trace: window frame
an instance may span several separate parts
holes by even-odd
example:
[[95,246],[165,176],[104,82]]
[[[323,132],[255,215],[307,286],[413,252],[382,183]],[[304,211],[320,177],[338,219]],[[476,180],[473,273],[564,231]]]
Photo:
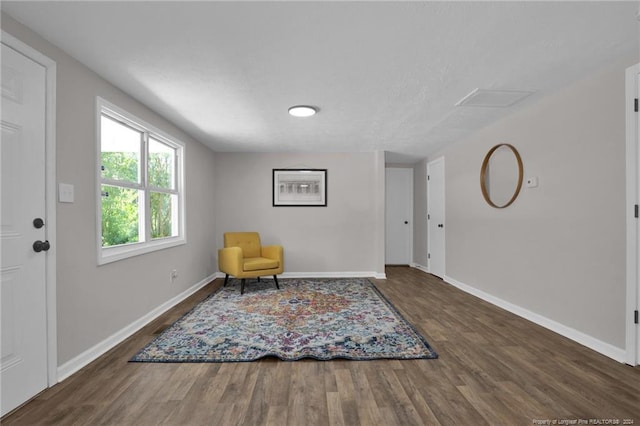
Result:
[[[101,265],[168,248],[186,244],[186,216],[184,164],[186,145],[178,139],[164,132],[132,114],[98,96],[96,106],[96,229],[97,263]],[[144,217],[138,219],[139,231],[142,241],[107,247],[102,246],[102,185],[115,186],[125,188],[135,189],[144,193],[144,203],[141,209],[144,213]],[[135,183],[128,181],[106,178],[102,177],[102,140],[101,123],[103,115],[124,125],[142,133],[139,178],[139,182]],[[175,195],[177,199],[177,215],[178,219],[177,230],[178,236],[164,237],[155,239],[151,238],[151,210],[150,205],[152,192]],[[174,189],[161,188],[149,185],[148,173],[149,143],[150,138],[175,149],[174,166]]]

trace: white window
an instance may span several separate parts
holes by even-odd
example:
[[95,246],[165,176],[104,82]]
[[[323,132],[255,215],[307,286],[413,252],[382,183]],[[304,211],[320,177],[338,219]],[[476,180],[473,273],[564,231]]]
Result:
[[184,144],[123,110],[98,97],[97,101],[98,179],[97,197],[98,203],[98,263],[103,264],[137,255],[186,243],[185,228],[183,166]]

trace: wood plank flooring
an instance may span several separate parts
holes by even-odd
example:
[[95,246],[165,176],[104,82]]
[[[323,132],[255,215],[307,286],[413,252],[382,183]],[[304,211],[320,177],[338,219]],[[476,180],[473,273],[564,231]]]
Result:
[[38,395],[34,400],[2,419],[2,425],[421,425],[530,425],[555,420],[557,424],[625,424],[640,424],[640,369],[621,364],[556,334],[467,294],[430,275],[409,267],[387,267],[387,280],[372,280],[401,313],[421,332],[441,357],[436,360],[349,361],[345,360],[284,362],[271,359],[248,363],[196,364],[167,364],[127,363],[128,359],[160,331],[221,285],[221,280],[215,281],[70,378]]

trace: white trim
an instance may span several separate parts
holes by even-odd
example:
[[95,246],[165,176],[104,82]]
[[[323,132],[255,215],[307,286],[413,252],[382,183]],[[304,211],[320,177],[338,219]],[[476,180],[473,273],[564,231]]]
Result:
[[[278,275],[278,278],[286,279],[293,278],[372,278],[384,280],[386,279],[386,274],[372,271],[364,271],[360,272],[354,271],[348,271],[344,272],[285,272]],[[221,272],[217,272],[215,276],[217,278],[225,278],[225,273]],[[230,278],[234,278],[231,275]]]
[[414,268],[423,271],[421,272],[429,273],[429,271],[427,267],[423,265],[415,263],[411,265],[410,266]]
[[83,352],[59,367],[57,373],[60,382],[64,380],[84,367],[138,331],[165,312],[184,300],[211,282],[216,278],[220,277],[219,273],[215,273],[207,277],[188,289],[162,304],[137,320],[115,333],[106,339]]
[[289,278],[362,278],[367,278],[386,279],[386,274],[372,271],[345,271],[341,272],[285,272],[277,276],[284,279]]
[[639,192],[638,183],[639,179],[638,174],[638,138],[637,131],[639,118],[633,107],[634,98],[640,97],[640,87],[638,87],[638,76],[640,72],[640,64],[627,68],[625,78],[626,128],[626,268],[625,339],[625,345],[626,353],[625,362],[633,366],[638,365],[640,361],[637,338],[639,326],[633,323],[634,311],[639,308],[638,303],[638,294],[640,290],[640,283],[638,279],[638,249],[639,236],[638,231],[638,220],[634,214],[635,205],[640,203],[638,196]]
[[143,243],[135,243],[111,247],[100,247],[102,252],[98,259],[98,265],[103,265],[131,257],[145,254],[164,249],[186,244],[186,242],[183,238],[175,237],[158,240],[154,240]]
[[56,248],[57,234],[56,229],[57,225],[56,212],[57,191],[56,154],[56,80],[57,66],[56,62],[3,30],[2,35],[2,43],[43,66],[46,70],[45,154],[46,182],[45,194],[46,200],[45,204],[46,214],[46,239],[52,242],[51,248],[46,255],[46,286],[47,292],[46,296],[47,324],[47,378],[49,388],[57,383],[57,330],[56,273],[57,267]]
[[619,362],[624,362],[625,358],[625,353],[624,349],[619,348],[579,331],[519,306],[511,303],[456,280],[450,276],[445,276],[445,283],[450,284],[465,292],[521,317],[570,339]]
[[[186,144],[179,139],[168,134],[163,131],[97,95],[96,100],[96,218],[96,233],[97,265],[103,265],[131,257],[181,245],[187,244],[186,219],[187,215],[185,199],[186,188],[184,164],[186,156]],[[150,238],[150,229],[145,229],[145,241],[112,247],[102,247],[102,201],[100,196],[102,184],[109,184],[109,181],[102,178],[101,167],[101,118],[103,112],[131,127],[148,134],[152,137],[176,149],[176,190],[178,195],[179,213],[179,236],[158,239],[154,240]],[[148,204],[151,188],[144,178],[141,184],[129,185],[114,181],[115,185],[143,189],[146,195],[144,201],[147,213],[143,224],[148,225]]]

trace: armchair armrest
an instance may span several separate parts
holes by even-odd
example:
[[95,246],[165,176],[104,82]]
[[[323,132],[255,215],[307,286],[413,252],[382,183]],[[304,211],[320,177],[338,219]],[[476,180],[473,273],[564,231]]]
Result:
[[226,248],[218,249],[218,260],[219,270],[227,274],[235,276],[239,275],[242,271],[243,259],[243,253],[241,247],[230,247]]
[[269,246],[261,246],[261,256],[270,259],[278,260],[280,267],[283,267],[283,247],[279,245],[273,245]]

